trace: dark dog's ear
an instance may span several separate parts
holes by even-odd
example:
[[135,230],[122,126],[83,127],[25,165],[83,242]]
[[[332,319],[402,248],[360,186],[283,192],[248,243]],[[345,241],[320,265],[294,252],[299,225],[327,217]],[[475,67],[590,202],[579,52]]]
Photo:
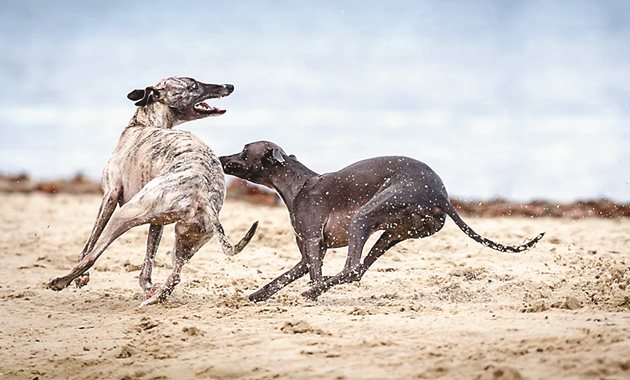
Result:
[[272,156],[276,161],[280,163],[284,163],[285,161],[285,157],[284,159],[283,153],[280,149],[274,148],[272,151]]
[[153,99],[154,87],[146,87],[144,90],[140,89],[136,89],[132,91],[127,95],[128,99],[134,101],[138,101],[134,104],[137,106],[143,106],[151,102]]
[[281,164],[285,162],[285,158],[284,158],[282,150],[277,148],[272,148],[271,150],[266,152],[264,158],[268,163],[273,164],[279,163]]

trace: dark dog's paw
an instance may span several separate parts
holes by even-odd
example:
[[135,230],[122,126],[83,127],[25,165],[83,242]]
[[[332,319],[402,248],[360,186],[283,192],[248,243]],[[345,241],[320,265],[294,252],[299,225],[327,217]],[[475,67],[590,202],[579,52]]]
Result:
[[81,288],[89,283],[90,279],[89,274],[87,273],[82,274],[82,275],[75,279],[75,284],[77,288]]
[[314,281],[312,280],[307,283],[308,286],[316,286],[321,283],[328,281],[332,276],[322,276],[321,280],[317,281]]
[[255,302],[261,302],[265,301],[270,297],[265,294],[265,293],[259,292],[257,292],[250,294],[248,297],[250,301]]
[[316,289],[312,288],[311,288],[307,290],[302,292],[301,295],[302,296],[307,299],[315,302],[320,294]]

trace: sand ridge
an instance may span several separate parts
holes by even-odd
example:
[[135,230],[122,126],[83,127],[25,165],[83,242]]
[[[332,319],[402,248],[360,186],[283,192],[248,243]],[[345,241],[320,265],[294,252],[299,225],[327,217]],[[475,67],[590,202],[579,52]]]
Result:
[[[145,298],[137,283],[138,270],[144,256],[147,226],[136,228],[119,238],[98,260],[88,287],[54,292],[43,287],[46,281],[71,269],[91,229],[99,203],[98,195],[49,195],[35,194],[1,194],[0,275],[0,378],[119,378],[138,379],[203,378],[458,378],[503,379],[592,378],[630,378],[630,219],[465,218],[476,231],[499,242],[514,244],[545,230],[548,234],[533,250],[518,254],[498,253],[469,240],[451,221],[434,237],[404,242],[383,256],[359,283],[335,287],[316,302],[304,301],[298,294],[308,286],[305,278],[282,290],[268,302],[253,304],[245,296],[292,266],[300,259],[285,209],[229,201],[220,216],[232,241],[243,235],[253,220],[260,220],[259,232],[240,255],[230,258],[221,254],[217,243],[211,240],[183,269],[182,282],[166,304],[140,309],[136,306]],[[166,229],[157,257],[154,282],[163,282],[171,268],[167,253],[173,244],[172,227]],[[330,250],[325,261],[324,274],[335,274],[345,262],[345,249]]]

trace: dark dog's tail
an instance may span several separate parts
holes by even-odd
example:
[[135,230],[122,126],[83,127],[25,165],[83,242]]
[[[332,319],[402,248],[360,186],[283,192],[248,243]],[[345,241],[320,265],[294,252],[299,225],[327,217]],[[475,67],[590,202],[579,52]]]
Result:
[[500,244],[483,237],[478,234],[469,226],[463,221],[451,203],[447,200],[442,206],[445,213],[451,217],[451,218],[464,233],[474,240],[486,246],[501,252],[521,252],[534,246],[545,234],[544,232],[539,234],[534,238],[521,245],[515,246],[508,246]]

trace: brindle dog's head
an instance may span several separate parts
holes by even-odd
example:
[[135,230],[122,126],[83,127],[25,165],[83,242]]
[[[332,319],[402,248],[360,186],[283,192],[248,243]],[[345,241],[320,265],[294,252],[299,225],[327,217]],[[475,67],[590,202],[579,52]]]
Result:
[[131,91],[127,96],[131,101],[136,101],[135,105],[141,107],[156,103],[160,103],[169,107],[175,117],[174,124],[178,124],[183,122],[200,119],[210,116],[217,116],[226,112],[225,110],[205,104],[204,100],[212,98],[219,98],[230,95],[234,89],[234,85],[228,84],[219,85],[213,84],[206,84],[187,77],[170,77],[160,81],[157,85]]

